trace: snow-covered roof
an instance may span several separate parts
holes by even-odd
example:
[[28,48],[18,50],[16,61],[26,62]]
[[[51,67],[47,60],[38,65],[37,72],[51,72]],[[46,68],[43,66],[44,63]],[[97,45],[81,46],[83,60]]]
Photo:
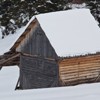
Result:
[[89,53],[95,53],[100,51],[100,29],[97,24],[97,23],[92,15],[91,16],[90,10],[86,9],[72,9],[74,10],[61,11],[52,13],[44,14],[37,15],[36,17],[38,20],[42,28],[46,34],[51,43],[55,50],[59,57],[60,56],[66,56],[81,55]]
[[[91,16],[90,10],[86,9],[75,9],[71,10],[55,12],[44,14],[37,15],[35,16],[38,20],[41,26],[55,50],[59,57],[60,56],[67,56],[82,55],[90,53],[95,53],[100,51],[100,38],[99,40],[100,34],[100,29],[97,24],[97,23],[92,15]],[[10,49],[18,39],[23,33],[28,26],[34,19],[34,17],[32,17],[28,24],[24,27],[20,29],[13,35],[8,36],[3,39],[0,39],[0,55],[6,53],[4,52],[8,52]]]

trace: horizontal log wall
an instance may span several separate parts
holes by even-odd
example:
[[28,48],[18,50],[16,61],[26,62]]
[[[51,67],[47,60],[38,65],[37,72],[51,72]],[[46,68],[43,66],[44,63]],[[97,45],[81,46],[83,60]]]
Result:
[[99,79],[100,75],[100,54],[98,55],[93,55],[81,57],[75,57],[63,59],[63,60],[59,62],[59,70],[60,78],[62,82],[63,85],[74,85],[82,83],[88,83],[100,81],[100,77]]

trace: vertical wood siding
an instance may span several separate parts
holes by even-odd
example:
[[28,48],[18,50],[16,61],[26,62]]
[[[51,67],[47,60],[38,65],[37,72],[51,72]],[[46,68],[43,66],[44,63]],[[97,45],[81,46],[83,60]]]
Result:
[[20,72],[20,82],[22,89],[27,89],[38,88],[42,88],[53,87],[58,86],[58,66],[56,62],[52,60],[43,59],[43,58],[34,57],[30,57],[21,55]]
[[21,55],[20,60],[20,84],[23,90],[24,89],[41,88],[42,88],[58,86],[58,79],[59,81],[58,77],[59,73],[58,68],[59,68],[56,61],[54,61],[46,59],[44,58],[48,58],[56,60],[57,59],[57,55],[55,51],[51,45],[50,42],[46,36],[44,32],[40,26],[39,24],[39,22],[33,31],[31,28],[31,33],[27,35],[27,39],[23,41],[23,43],[19,45],[20,51],[21,52],[24,54],[34,55],[35,56],[36,54],[37,58],[31,57],[29,57]]
[[52,58],[57,58],[57,55],[54,49],[51,45],[50,42],[46,36],[44,32],[41,28],[39,24],[38,24],[36,28],[31,32],[34,32],[30,34],[33,34],[31,36],[29,35],[26,37],[28,38],[26,42],[24,40],[25,44],[22,45],[20,49],[22,49],[20,51],[24,53],[27,53],[33,55],[38,55],[43,57]]

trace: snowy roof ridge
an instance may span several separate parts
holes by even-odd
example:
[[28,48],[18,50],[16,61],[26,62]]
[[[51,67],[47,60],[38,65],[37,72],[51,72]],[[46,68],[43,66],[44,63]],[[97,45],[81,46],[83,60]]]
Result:
[[[4,53],[9,51],[10,49],[14,44],[17,41],[27,28],[34,19],[37,18],[38,21],[45,33],[49,40],[51,44],[54,48],[59,57],[63,57],[70,56],[83,55],[91,53],[91,54],[93,53],[100,52],[100,48],[99,43],[100,45],[100,38],[99,40],[100,34],[100,29],[97,24],[97,23],[94,18],[91,14],[89,9],[72,9],[74,10],[61,11],[48,13],[44,14],[40,14],[32,17],[26,26],[17,31],[17,33],[13,35],[11,35],[7,37],[3,40],[0,40],[0,46],[1,48],[3,44],[3,48],[0,49],[0,55]],[[5,40],[6,42],[6,43],[4,42]]]
[[99,47],[100,41],[100,29],[97,24],[97,23],[91,13],[89,9],[72,9],[74,10],[61,11],[52,13],[44,14],[37,15],[36,17],[38,20],[41,26],[51,43],[55,50],[58,55],[58,56],[62,56],[64,57],[68,56],[83,55],[90,53],[95,53],[100,51],[100,45]]

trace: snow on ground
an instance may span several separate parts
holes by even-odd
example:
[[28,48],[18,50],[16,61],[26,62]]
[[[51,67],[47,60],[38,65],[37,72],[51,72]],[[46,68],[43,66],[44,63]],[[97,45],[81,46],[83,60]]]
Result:
[[97,88],[100,86],[100,84],[96,84],[94,85],[88,85],[90,86],[86,85],[86,86],[73,87],[65,88],[67,87],[62,88],[58,88],[46,89],[30,90],[24,91],[19,91],[19,92],[17,91],[15,92],[2,95],[0,95],[1,100],[99,100],[100,98],[100,89]]
[[10,34],[9,36],[5,36],[4,40],[3,38],[2,40],[2,36],[1,29],[0,30],[0,55],[4,54],[4,53],[9,51],[10,49],[21,35],[25,30],[30,23],[34,18],[33,16],[29,22],[28,22],[26,26],[19,29],[17,29],[15,34]]
[[[80,85],[69,87],[62,87],[39,89],[24,90],[20,90],[14,91],[19,75],[19,70],[17,66],[13,66],[11,67],[5,67],[0,70],[0,100],[100,100],[100,83],[90,84]],[[92,32],[95,32],[94,26],[91,27],[91,30],[89,25],[96,25],[95,21],[92,23],[90,19],[92,19],[94,20],[92,16],[89,13],[89,11],[85,10],[84,11],[80,10],[80,14],[79,18],[75,13],[73,13],[76,19],[76,23],[71,22],[71,23],[68,21],[66,22],[71,24],[73,28],[70,28],[70,30],[73,30],[74,26],[79,23],[81,18],[80,17],[84,18],[84,15],[86,15],[85,18],[88,17],[88,13],[90,17],[88,18],[86,26],[85,27],[84,26],[82,30],[84,30],[84,31],[78,30],[82,33],[80,35],[84,36],[85,35],[81,35],[85,33],[84,27],[85,29],[87,26],[87,30],[89,28],[88,32],[90,32],[88,36],[88,33],[86,36],[86,40],[90,43],[91,38],[94,42],[96,40],[95,35],[96,35],[99,36],[97,40],[98,42],[96,46],[99,48],[98,44],[100,44],[100,40],[99,42],[98,39],[100,36],[98,34],[98,33],[93,34]],[[4,53],[9,50],[11,46],[12,46],[14,41],[21,35],[21,32],[25,30],[27,26],[17,31],[19,33],[17,34],[11,35],[7,37],[4,38],[6,39],[0,39],[0,55]],[[68,15],[71,19],[71,17],[72,17],[72,21],[74,21],[73,17],[74,16],[70,16],[71,12],[68,11],[68,13],[66,17],[67,20]],[[71,40],[72,42],[74,38],[78,37],[78,35],[74,37],[73,34],[69,33],[71,34]],[[56,22],[57,21],[56,25],[59,25],[60,21],[62,23],[60,19],[58,20],[57,18]],[[63,26],[68,30],[69,30],[68,26]],[[61,36],[59,40],[62,41],[63,39]],[[82,42],[82,40],[78,39],[80,40],[79,44],[83,43]],[[64,15],[62,14],[58,16],[62,17]],[[77,27],[80,29],[81,24]],[[95,31],[99,31],[98,27],[96,27],[97,30]],[[49,20],[48,17],[44,20]],[[82,23],[85,24],[85,23],[84,19]],[[70,46],[70,42],[67,44]],[[51,23],[51,25],[53,21],[52,19]],[[66,50],[67,50],[67,48],[63,48]],[[27,25],[31,22],[32,18],[29,23]],[[78,10],[74,11],[77,12]],[[66,41],[65,44],[67,45]],[[87,43],[84,44],[87,45]],[[79,49],[78,46],[77,49]],[[83,46],[82,48],[84,49]],[[76,31],[75,29],[74,31]],[[1,36],[1,32],[0,34]],[[75,40],[74,42],[76,42]],[[68,48],[70,49],[72,48]],[[67,10],[66,12],[67,13]]]
[[24,32],[22,31],[26,28],[24,27],[18,30],[17,31],[16,33],[12,35],[11,33],[9,36],[5,36],[5,38],[3,40],[2,37],[1,39],[2,35],[0,31],[0,55],[5,54],[3,53],[8,52],[13,45],[19,37],[21,34],[21,32]]
[[100,83],[90,84],[79,85],[75,86],[65,87],[47,88],[43,89],[38,89],[24,90],[20,90],[14,91],[15,87],[17,81],[16,81],[18,78],[18,68],[17,66],[13,66],[11,67],[7,67],[3,68],[0,72],[0,100],[100,100]]
[[2,93],[14,91],[18,78],[19,74],[19,71],[18,66],[12,66],[8,67],[5,67],[0,70],[0,95]]

